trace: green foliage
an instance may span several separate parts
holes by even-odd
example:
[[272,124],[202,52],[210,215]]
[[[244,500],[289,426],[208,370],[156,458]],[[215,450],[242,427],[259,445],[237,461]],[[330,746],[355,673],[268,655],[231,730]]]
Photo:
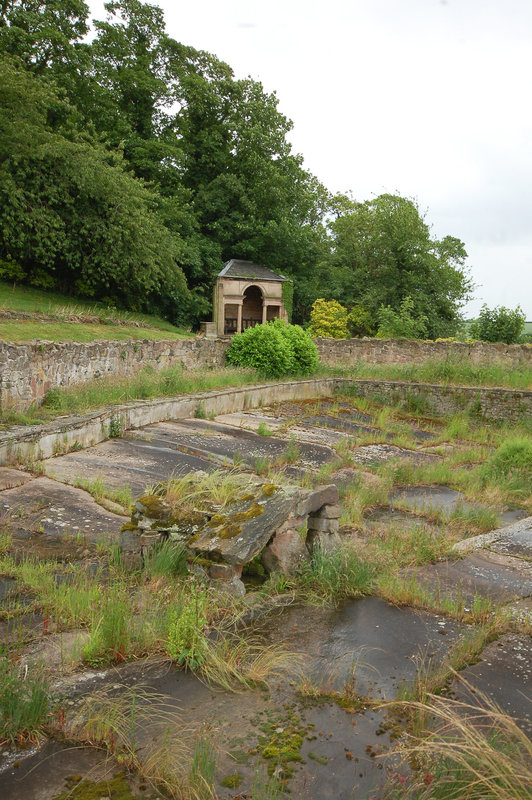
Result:
[[188,597],[181,606],[171,614],[168,630],[168,637],[166,647],[167,653],[172,660],[188,669],[195,670],[201,667],[206,657],[207,651],[207,642],[204,631],[207,621],[206,615],[207,605],[207,595],[197,585],[193,584],[192,589],[193,595]]
[[152,549],[149,555],[144,562],[144,566],[146,574],[151,577],[166,577],[173,578],[187,573],[187,550],[181,542],[167,541],[162,543],[159,547]]
[[357,303],[350,311],[348,315],[348,326],[350,335],[354,337],[370,336],[374,336],[376,332],[376,325],[375,320],[371,312],[367,308]]
[[226,355],[227,363],[255,369],[264,377],[276,378],[286,375],[309,375],[317,368],[318,360],[317,349],[307,332],[297,325],[290,325],[279,320],[274,320],[269,323],[252,327],[234,336]]
[[295,578],[299,589],[311,599],[331,601],[338,601],[344,598],[354,597],[370,590],[373,582],[374,570],[371,565],[362,561],[348,546],[329,552],[319,548],[315,549],[310,562],[303,562],[298,568]]
[[48,716],[50,708],[47,683],[39,673],[31,670],[25,674],[20,664],[9,659],[7,655],[0,652],[0,743],[7,741],[14,743],[18,740],[34,737],[43,726]]
[[490,310],[485,303],[481,309],[479,316],[470,326],[469,335],[476,339],[491,342],[501,342],[509,344],[520,342],[525,326],[525,315],[519,305],[516,309],[510,309],[503,306],[497,306]]
[[289,280],[282,283],[282,296],[284,307],[288,316],[288,321],[291,322],[292,318],[294,290],[294,286],[292,281]]
[[376,336],[379,338],[397,338],[422,339],[426,335],[428,318],[423,314],[416,316],[414,310],[414,301],[409,297],[405,297],[400,304],[399,310],[395,311],[391,306],[381,306],[377,313],[379,325]]
[[95,619],[91,628],[89,641],[83,649],[83,659],[88,665],[98,666],[123,662],[130,656],[133,633],[133,610],[126,592],[122,587],[116,587],[109,591],[105,601],[101,608],[101,615]]
[[347,338],[348,332],[348,318],[347,309],[342,306],[338,301],[334,300],[328,301],[320,297],[313,303],[310,318],[310,332],[313,337]]
[[431,239],[429,228],[414,201],[398,196],[385,194],[360,204],[343,197],[339,203],[337,217],[330,226],[334,241],[332,265],[326,278],[334,289],[334,297],[347,306],[362,305],[376,321],[378,308],[390,306],[398,314],[403,300],[409,296],[413,302],[413,317],[426,316],[426,335],[431,338],[453,335],[460,322],[459,308],[467,299],[472,286],[463,265],[467,256],[463,243],[448,235],[441,240]]
[[501,486],[517,498],[527,499],[532,492],[532,440],[527,437],[514,436],[504,441],[480,469],[479,473],[483,483],[490,483]]

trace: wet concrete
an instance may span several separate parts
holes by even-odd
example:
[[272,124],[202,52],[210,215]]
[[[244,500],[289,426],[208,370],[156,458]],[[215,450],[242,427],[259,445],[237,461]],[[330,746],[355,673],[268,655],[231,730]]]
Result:
[[88,480],[103,479],[106,485],[113,487],[129,486],[134,494],[138,496],[142,495],[146,487],[155,483],[168,480],[172,475],[182,475],[192,471],[216,469],[218,465],[207,458],[203,458],[176,450],[175,443],[162,434],[157,437],[151,435],[148,429],[143,429],[142,434],[129,434],[120,439],[113,439],[82,451],[51,459],[46,462],[47,473],[55,476],[58,480],[69,481],[82,477]]
[[[47,742],[44,747],[33,752],[29,757],[16,761],[16,765],[2,771],[2,754],[0,754],[0,797],[4,800],[50,800],[73,786],[64,779],[79,775],[96,783],[105,780],[110,780],[120,769],[115,760],[106,757],[102,751],[96,749],[65,745],[54,742]],[[130,783],[132,797],[142,797],[146,800],[163,796],[151,789],[147,792],[138,790],[138,780],[132,779]]]
[[347,602],[338,609],[298,607],[289,607],[273,617],[264,632],[268,640],[285,642],[290,650],[301,651],[312,657],[311,675],[313,681],[326,688],[339,690],[353,679],[356,693],[377,700],[393,700],[399,688],[414,682],[420,665],[427,666],[442,659],[463,628],[451,620],[421,611],[405,608],[398,608],[377,597],[367,597]]
[[[477,549],[486,548],[493,552],[505,555],[511,555],[526,559],[532,560],[532,517],[528,516],[490,533],[469,538],[455,545],[454,549],[459,552],[466,552]],[[519,514],[526,513],[519,509]]]
[[532,737],[532,637],[508,634],[488,645],[477,663],[464,669],[460,674],[461,679],[454,682],[451,689],[454,695],[465,702],[483,705],[483,695],[493,702],[505,713],[513,717],[528,735]]
[[412,461],[414,464],[432,462],[440,460],[440,455],[401,448],[394,445],[386,444],[371,444],[357,448],[351,454],[352,459],[358,464],[370,466],[377,466],[390,460],[395,459],[406,459]]

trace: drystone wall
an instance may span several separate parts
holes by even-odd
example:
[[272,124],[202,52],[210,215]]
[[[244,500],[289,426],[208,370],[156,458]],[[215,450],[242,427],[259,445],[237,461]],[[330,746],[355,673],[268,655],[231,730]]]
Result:
[[430,360],[440,361],[450,359],[457,361],[465,360],[478,365],[502,362],[509,366],[530,365],[532,361],[532,345],[510,345],[481,342],[469,343],[441,341],[420,341],[404,339],[378,339],[374,338],[344,339],[318,338],[316,342],[321,361],[330,365],[349,365],[360,361],[384,364],[409,363],[417,364]]
[[59,343],[33,341],[22,344],[14,344],[0,341],[0,408],[27,409],[32,403],[41,401],[51,387],[67,387],[108,375],[123,376],[131,375],[147,365],[152,365],[158,369],[172,365],[181,364],[187,369],[223,366],[228,342],[220,340],[209,340],[202,338],[175,340],[141,340],[111,341],[99,340],[88,343],[65,342]]

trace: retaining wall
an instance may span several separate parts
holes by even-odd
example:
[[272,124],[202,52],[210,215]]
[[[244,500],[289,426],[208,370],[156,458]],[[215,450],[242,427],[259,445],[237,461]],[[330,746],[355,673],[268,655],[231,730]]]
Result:
[[80,416],[64,417],[44,425],[20,426],[0,432],[0,465],[30,462],[94,445],[129,428],[137,428],[167,420],[193,417],[199,406],[206,415],[218,415],[285,402],[332,396],[338,392],[346,392],[389,402],[422,403],[425,409],[434,413],[454,413],[458,411],[468,411],[490,420],[516,421],[532,413],[532,392],[518,391],[497,388],[446,386],[389,381],[341,378],[327,378],[245,386],[241,388],[210,391],[157,400],[138,401],[119,406],[108,407]]
[[67,387],[109,375],[124,376],[130,375],[149,364],[159,369],[171,365],[181,364],[187,369],[223,366],[228,343],[223,340],[210,340],[202,338],[192,338],[179,340],[139,340],[113,341],[99,340],[87,343],[67,342],[58,343],[35,341],[22,344],[16,344],[0,341],[0,408],[27,409],[32,403],[41,401],[51,387]]
[[468,343],[456,342],[437,342],[400,339],[377,339],[373,338],[345,339],[317,338],[316,342],[322,363],[333,365],[351,364],[361,361],[386,364],[401,363],[411,363],[418,364],[428,360],[442,361],[448,359],[459,361],[465,360],[477,365],[503,362],[509,366],[532,365],[532,345],[508,345],[500,343],[495,344],[483,342]]
[[[41,402],[49,388],[71,386],[109,375],[131,375],[148,364],[160,368],[181,363],[186,369],[223,366],[229,340],[194,338],[179,340],[129,340],[122,342],[100,340],[88,343],[31,341],[23,344],[14,344],[0,341],[0,408],[27,409],[33,402]],[[524,345],[510,345],[481,343],[427,342],[408,340],[353,339],[345,340],[317,339],[316,343],[323,363],[333,365],[352,364],[362,360],[371,363],[421,363],[429,359],[442,360],[449,358],[469,361],[476,364],[488,364],[498,361],[513,367],[520,365],[529,366],[532,362],[532,347]]]

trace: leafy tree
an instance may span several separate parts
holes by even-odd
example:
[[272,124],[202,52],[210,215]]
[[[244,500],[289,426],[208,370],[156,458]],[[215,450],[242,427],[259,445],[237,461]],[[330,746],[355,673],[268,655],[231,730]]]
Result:
[[348,334],[348,318],[347,309],[341,305],[338,301],[334,300],[327,301],[323,298],[319,298],[313,303],[310,318],[310,332],[313,337],[347,338]]
[[467,256],[463,245],[458,239],[448,236],[440,240],[432,239],[428,226],[414,201],[398,196],[385,194],[364,203],[356,203],[344,197],[339,198],[334,205],[338,216],[330,224],[333,241],[333,254],[330,278],[335,298],[348,306],[360,304],[376,319],[378,309],[383,305],[399,312],[403,300],[408,296],[413,302],[413,316],[426,316],[427,335],[433,338],[452,334],[460,321],[459,308],[466,300],[472,286],[463,265]]
[[373,317],[370,311],[360,304],[356,304],[350,311],[348,315],[348,326],[350,334],[354,337],[367,336],[374,336],[376,332],[376,321]]
[[498,306],[491,309],[484,303],[477,319],[471,324],[469,333],[473,338],[490,342],[502,342],[510,344],[519,342],[524,331],[525,323],[525,315],[519,305],[516,309],[510,309],[503,306]]
[[381,306],[378,312],[378,316],[379,326],[376,334],[378,338],[402,338],[419,339],[424,338],[427,328],[427,317],[424,315],[418,316],[414,316],[414,303],[410,297],[406,297],[401,303],[399,311],[397,312],[389,306]]
[[[0,260],[19,265],[28,284],[48,288],[55,288],[91,297],[110,297],[119,305],[140,309],[147,308],[150,299],[170,296],[175,304],[186,302],[189,294],[179,262],[182,242],[163,225],[158,214],[158,199],[139,181],[125,171],[123,160],[83,134],[78,134],[72,122],[74,112],[50,81],[20,69],[14,62],[4,59],[0,65]],[[61,124],[49,125],[49,117],[64,120]]]

